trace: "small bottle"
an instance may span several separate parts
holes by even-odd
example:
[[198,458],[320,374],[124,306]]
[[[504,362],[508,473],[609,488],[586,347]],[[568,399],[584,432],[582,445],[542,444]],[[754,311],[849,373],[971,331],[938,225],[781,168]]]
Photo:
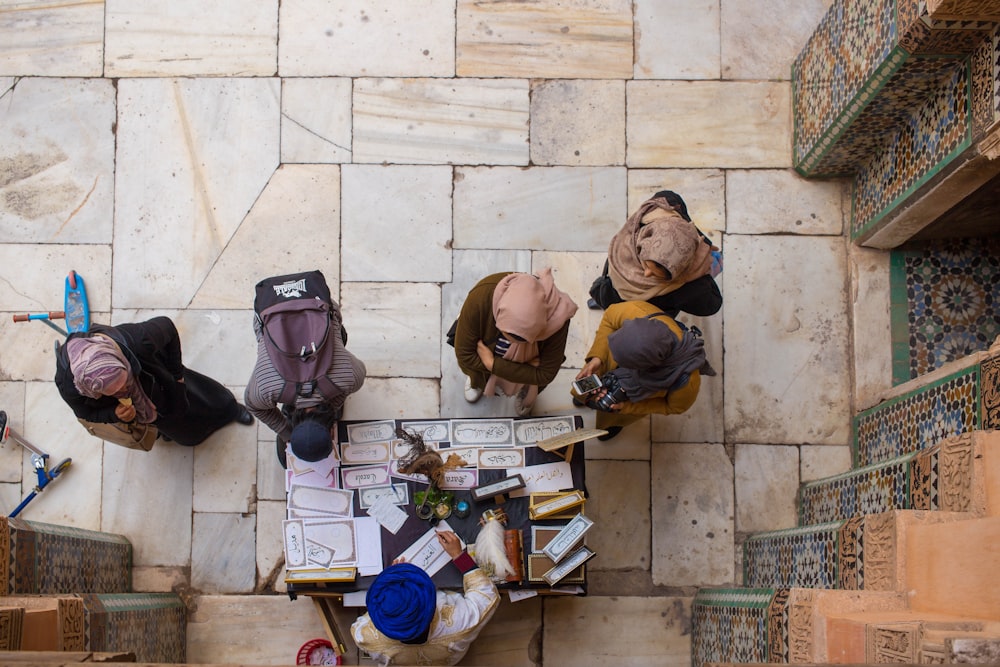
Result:
[[455,505],[454,513],[456,517],[460,518],[464,518],[468,517],[471,511],[470,503],[466,500],[458,500]]

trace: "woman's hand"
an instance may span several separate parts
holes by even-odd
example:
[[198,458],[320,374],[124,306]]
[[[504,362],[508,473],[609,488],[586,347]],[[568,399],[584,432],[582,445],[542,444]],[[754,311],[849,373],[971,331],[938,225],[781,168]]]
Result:
[[130,423],[134,421],[136,417],[135,407],[130,402],[128,405],[120,403],[116,406],[115,411],[116,416],[121,422]]
[[453,560],[459,556],[463,550],[461,542],[456,534],[450,531],[440,531],[435,534],[442,545],[445,551],[449,556]]
[[494,356],[493,351],[480,340],[477,343],[477,353],[481,361],[488,371],[492,372],[494,364]]
[[593,357],[587,361],[575,379],[578,380],[591,375],[597,374],[599,375],[603,365],[601,359],[597,357]]

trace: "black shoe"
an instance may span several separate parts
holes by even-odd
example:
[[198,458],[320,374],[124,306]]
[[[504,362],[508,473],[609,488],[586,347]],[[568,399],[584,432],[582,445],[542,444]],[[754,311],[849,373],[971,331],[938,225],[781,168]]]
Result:
[[572,397],[572,402],[574,406],[579,407],[587,407],[585,403],[575,396]]
[[247,408],[241,404],[237,404],[239,409],[236,421],[243,425],[252,425],[254,422],[254,418]]
[[280,437],[276,437],[276,451],[278,459],[282,469],[287,469],[287,465],[286,448],[285,444]]
[[588,308],[592,310],[600,310],[601,306],[597,303],[595,299],[589,298],[587,302]]
[[600,441],[606,441],[610,440],[618,435],[624,428],[620,426],[610,426],[605,429],[609,433],[596,437]]

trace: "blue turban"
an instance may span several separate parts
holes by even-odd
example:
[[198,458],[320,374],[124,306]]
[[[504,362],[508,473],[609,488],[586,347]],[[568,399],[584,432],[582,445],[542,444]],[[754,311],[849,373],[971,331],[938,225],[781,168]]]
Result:
[[389,567],[380,573],[369,589],[366,595],[366,604],[369,615],[376,628],[389,638],[404,642],[413,640],[425,634],[428,630],[436,609],[436,589],[431,579],[423,569],[409,563],[400,563]]

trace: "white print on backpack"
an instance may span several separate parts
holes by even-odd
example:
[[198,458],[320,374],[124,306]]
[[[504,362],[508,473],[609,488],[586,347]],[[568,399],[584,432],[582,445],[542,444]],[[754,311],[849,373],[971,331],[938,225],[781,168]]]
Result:
[[277,296],[288,298],[299,298],[306,289],[306,282],[304,278],[297,281],[289,281],[279,285],[274,285],[273,288]]

